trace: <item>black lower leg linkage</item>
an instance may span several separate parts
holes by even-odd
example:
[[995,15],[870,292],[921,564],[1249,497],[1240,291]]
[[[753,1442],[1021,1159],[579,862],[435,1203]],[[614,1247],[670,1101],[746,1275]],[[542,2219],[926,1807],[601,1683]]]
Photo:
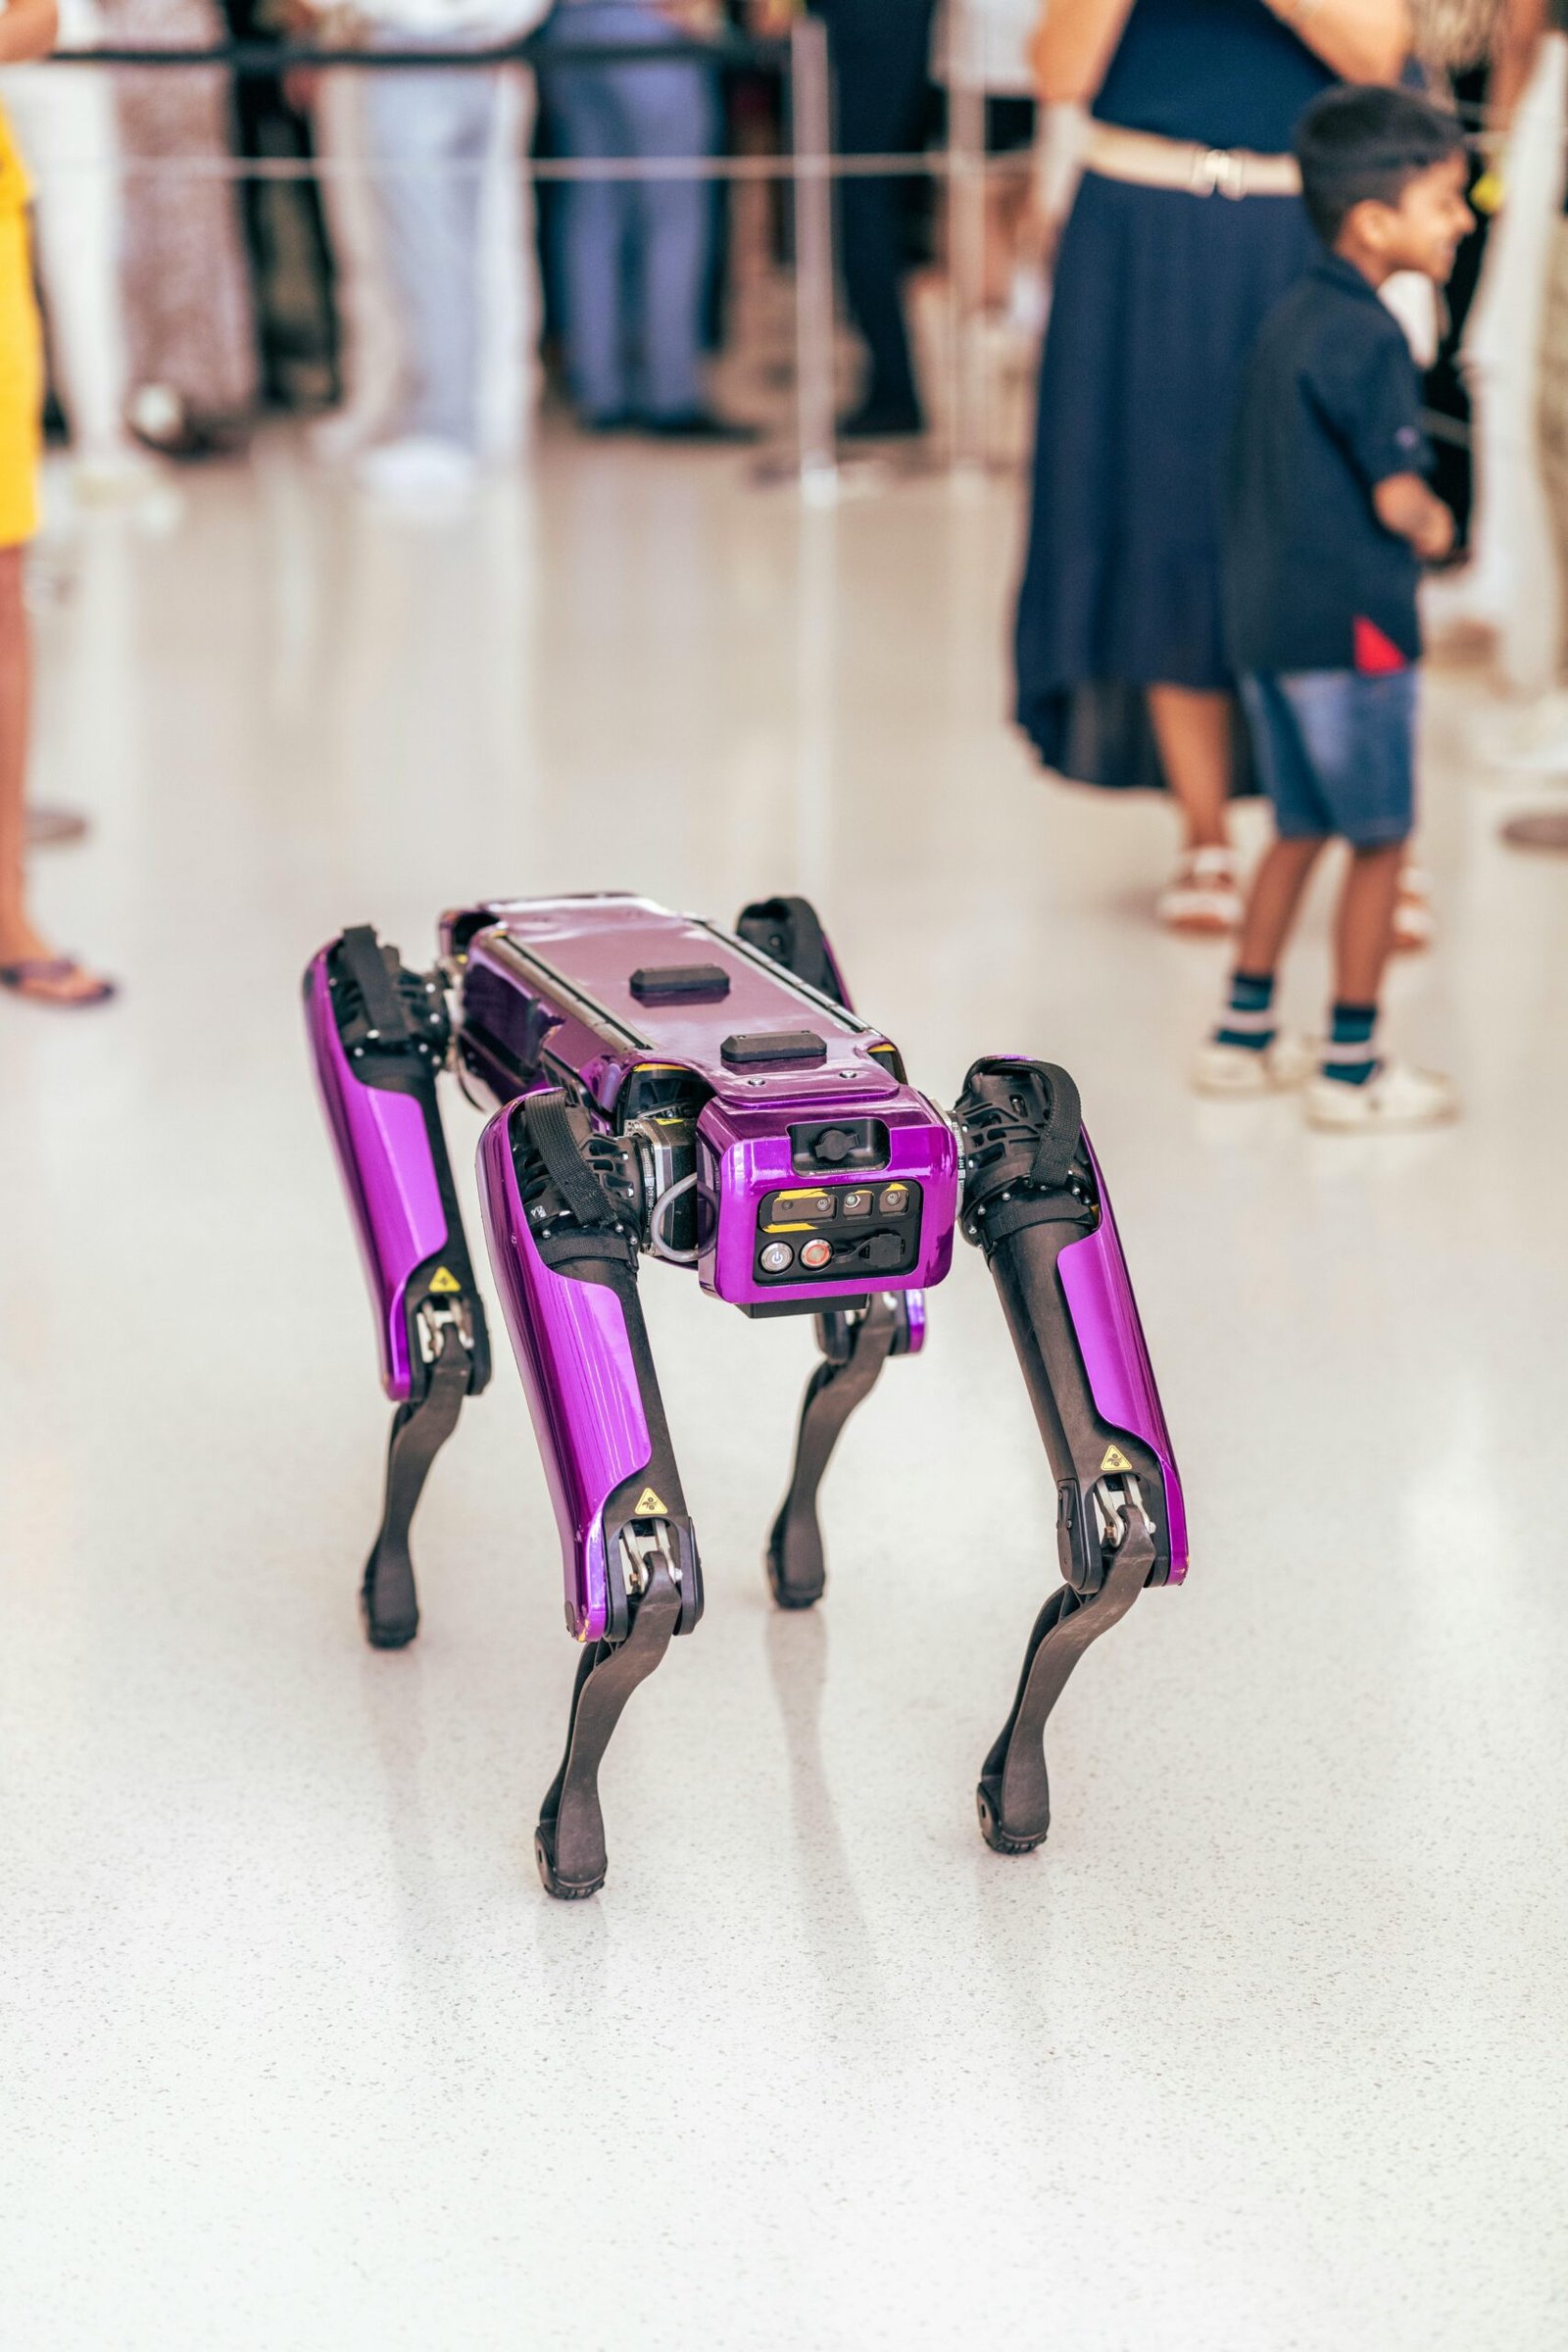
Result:
[[874,1386],[903,1330],[901,1300],[893,1294],[876,1294],[858,1318],[835,1311],[818,1318],[818,1338],[827,1358],[812,1374],[803,1400],[791,1483],[770,1534],[765,1556],[769,1584],[778,1606],[802,1610],[815,1603],[825,1589],[825,1564],[816,1505],[819,1487],[833,1450],[851,1414]]
[[535,1854],[542,1882],[551,1895],[567,1900],[591,1896],[604,1885],[609,1865],[597,1776],[612,1736],[632,1693],[661,1664],[681,1616],[682,1592],[672,1577],[669,1558],[662,1546],[650,1546],[644,1555],[645,1590],[632,1602],[630,1630],[619,1643],[600,1642],[585,1651],[579,1662],[570,1707],[566,1744],[561,1767],[545,1797],[535,1837]]
[[1075,1665],[1092,1642],[1123,1617],[1144,1589],[1155,1556],[1152,1537],[1135,1514],[1099,1592],[1086,1599],[1064,1585],[1046,1601],[1033,1630],[1012,1710],[986,1758],[977,1791],[977,1809],[982,1835],[994,1851],[1025,1853],[1044,1841],[1050,1827],[1050,1794],[1044,1748],[1045,1726]]
[[412,1522],[433,1461],[455,1428],[471,1380],[471,1359],[455,1316],[439,1329],[439,1348],[430,1364],[424,1394],[398,1406],[389,1439],[382,1518],[365,1571],[360,1603],[369,1643],[379,1648],[400,1648],[415,1640],[419,1619],[410,1543]]
[[1104,1422],[1097,1408],[1057,1267],[1063,1250],[1095,1230],[1101,1214],[1093,1164],[1082,1131],[1078,1091],[1065,1072],[1044,1063],[997,1059],[974,1064],[955,1113],[964,1145],[963,1233],[983,1250],[1004,1306],[1057,1488],[1056,1536],[1063,1585],[1048,1599],[1033,1628],[1013,1708],[983,1765],[976,1800],[983,1837],[1000,1853],[1024,1853],[1043,1842],[1051,1823],[1044,1744],[1045,1726],[1073,1669],[1090,1644],[1124,1616],[1168,1553],[1158,1462],[1144,1443]]

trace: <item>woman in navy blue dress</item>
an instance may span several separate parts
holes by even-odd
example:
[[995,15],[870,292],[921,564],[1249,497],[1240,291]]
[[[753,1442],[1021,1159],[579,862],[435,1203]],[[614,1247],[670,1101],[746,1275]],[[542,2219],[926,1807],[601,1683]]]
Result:
[[1409,45],[1408,0],[1049,0],[1036,50],[1046,99],[1091,103],[1094,119],[1084,178],[1062,240],[1042,374],[1030,541],[1017,616],[1017,715],[1048,768],[1101,786],[1169,786],[1182,808],[1187,845],[1160,912],[1177,928],[1220,931],[1239,920],[1240,901],[1227,842],[1226,805],[1246,758],[1220,634],[1217,551],[1220,466],[1241,368],[1263,318],[1314,250],[1288,150],[1301,109],[1334,79],[1396,79]]

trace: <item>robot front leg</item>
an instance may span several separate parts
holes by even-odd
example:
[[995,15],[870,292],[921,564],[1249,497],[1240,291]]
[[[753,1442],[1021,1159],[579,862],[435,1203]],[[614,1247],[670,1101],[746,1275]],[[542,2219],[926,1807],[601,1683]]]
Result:
[[862,1309],[827,1312],[816,1318],[817,1339],[825,1359],[813,1372],[803,1399],[790,1485],[770,1534],[765,1557],[769,1583],[776,1604],[789,1610],[811,1607],[825,1589],[825,1563],[817,1510],[817,1494],[835,1446],[852,1412],[872,1389],[890,1355],[918,1352],[924,1338],[924,1294],[917,1292],[874,1295]]
[[450,1040],[445,1001],[435,979],[407,970],[367,925],[350,929],[313,959],[304,976],[306,1019],[318,1086],[360,1242],[375,1318],[383,1388],[397,1407],[390,1435],[382,1517],[364,1575],[361,1602],[368,1640],[377,1647],[403,1647],[417,1631],[418,1611],[410,1547],[411,1523],[434,1457],[456,1425],[464,1397],[481,1392],[490,1372],[485,1318],[473,1279],[441,1125],[435,1082]]
[[1072,1669],[1091,1643],[1125,1615],[1147,1584],[1181,1583],[1188,1563],[1181,1487],[1109,1202],[1080,1117],[1079,1093],[1064,1072],[1043,1063],[997,1057],[974,1064],[955,1112],[964,1143],[963,1231],[984,1251],[998,1289],[1057,1486],[1057,1544],[1064,1585],[1048,1599],[1033,1628],[1012,1711],[984,1762],[977,1797],[982,1834],[994,1850],[1026,1852],[1046,1838],[1051,1816],[1043,1732]]
[[608,1744],[631,1692],[660,1663],[673,1635],[692,1632],[703,1610],[700,1563],[669,1439],[636,1289],[641,1205],[622,1150],[560,1093],[539,1091],[509,1106],[488,1125],[478,1147],[481,1196],[489,1249],[555,1504],[563,1544],[568,1629],[585,1646],[573,1690],[564,1755],[542,1806],[535,1843],[541,1878],[549,1893],[567,1899],[592,1895],[606,1879],[607,1852],[597,1775]]

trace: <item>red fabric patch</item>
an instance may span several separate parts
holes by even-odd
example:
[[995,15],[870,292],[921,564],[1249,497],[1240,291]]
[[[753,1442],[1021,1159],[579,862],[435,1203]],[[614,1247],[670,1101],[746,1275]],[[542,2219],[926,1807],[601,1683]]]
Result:
[[1403,670],[1411,664],[1398,649],[1368,617],[1356,616],[1353,620],[1353,657],[1355,671],[1362,674],[1388,674]]

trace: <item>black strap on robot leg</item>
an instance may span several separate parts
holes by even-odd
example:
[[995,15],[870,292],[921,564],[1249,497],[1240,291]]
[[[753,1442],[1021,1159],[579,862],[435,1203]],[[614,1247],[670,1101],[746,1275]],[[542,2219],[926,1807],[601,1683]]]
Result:
[[629,1634],[616,1645],[602,1642],[585,1651],[578,1665],[563,1763],[545,1798],[535,1838],[536,1860],[546,1891],[562,1899],[580,1899],[594,1894],[604,1883],[609,1863],[597,1777],[609,1743],[632,1692],[659,1667],[674,1633],[681,1608],[681,1594],[661,1552],[651,1556],[649,1583],[634,1606]]
[[777,1605],[790,1610],[810,1607],[825,1590],[825,1561],[817,1511],[818,1491],[836,1444],[851,1414],[878,1380],[899,1333],[899,1305],[893,1295],[877,1294],[856,1322],[839,1315],[819,1317],[819,1338],[832,1353],[811,1375],[803,1400],[790,1486],[769,1537],[765,1557],[769,1584]]
[[1044,1747],[1045,1726],[1076,1664],[1092,1642],[1125,1616],[1143,1591],[1154,1558],[1153,1543],[1139,1514],[1129,1513],[1124,1536],[1099,1591],[1086,1598],[1063,1585],[1048,1600],[1033,1629],[1012,1711],[985,1760],[977,1792],[980,1828],[988,1845],[1001,1853],[1025,1853],[1044,1841],[1050,1826],[1050,1793]]
[[576,1128],[564,1093],[558,1089],[531,1095],[525,1099],[523,1113],[528,1137],[576,1224],[584,1233],[593,1234],[614,1227],[616,1211],[582,1149],[589,1123],[579,1111]]
[[457,1328],[450,1324],[442,1330],[440,1348],[430,1367],[423,1395],[399,1406],[394,1418],[389,1442],[382,1520],[368,1558],[362,1588],[362,1608],[368,1639],[377,1648],[399,1648],[415,1640],[419,1618],[410,1544],[412,1522],[433,1460],[454,1430],[471,1378],[471,1359]]

